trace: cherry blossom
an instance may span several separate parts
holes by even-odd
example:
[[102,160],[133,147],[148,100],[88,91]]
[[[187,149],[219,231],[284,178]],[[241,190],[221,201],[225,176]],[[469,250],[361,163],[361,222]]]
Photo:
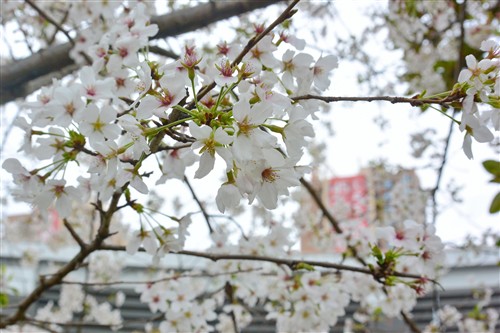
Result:
[[65,186],[67,181],[60,179],[62,180],[49,179],[45,184],[34,200],[38,207],[44,211],[46,211],[51,204],[55,202],[55,206],[61,217],[66,217],[70,215],[72,208],[72,202],[79,200],[79,191],[75,187],[71,186]]
[[197,140],[193,145],[193,149],[201,148],[200,151],[201,154],[200,159],[200,166],[195,175],[196,178],[201,178],[208,174],[213,168],[215,161],[215,153],[221,156],[226,162],[228,168],[232,167],[231,153],[228,148],[223,146],[232,143],[231,137],[221,128],[217,128],[214,132],[209,126],[199,126],[192,122],[189,125],[191,133]]
[[114,122],[116,119],[116,110],[110,106],[103,106],[100,110],[95,104],[90,104],[81,115],[80,130],[86,137],[88,137],[91,144],[104,141],[105,139],[112,140],[116,139],[119,137],[121,130]]

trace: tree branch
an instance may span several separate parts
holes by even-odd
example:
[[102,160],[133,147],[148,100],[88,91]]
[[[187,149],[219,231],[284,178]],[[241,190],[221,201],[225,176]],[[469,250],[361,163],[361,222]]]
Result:
[[[336,232],[340,234],[343,233],[342,229],[340,228],[338,220],[336,220],[326,207],[319,196],[310,183],[303,178],[301,178],[300,181],[302,185],[306,188],[309,193],[313,198],[313,199],[320,209],[324,217],[326,217]],[[359,256],[355,247],[351,245],[348,245],[348,249],[352,252],[353,257],[357,259],[363,266],[367,265],[365,260]]]
[[82,239],[76,232],[66,218],[64,218],[63,221],[64,225],[68,230],[71,235],[78,244],[82,250],[83,249],[87,246],[86,245],[85,243]]
[[[66,43],[50,47],[17,62],[1,66],[0,70],[2,82],[0,89],[0,104],[4,104],[17,98],[22,97],[40,88],[42,86],[29,87],[29,82],[33,80],[58,71],[76,63],[68,55],[72,47],[70,43]],[[212,23],[238,15],[279,2],[281,0],[262,0],[256,1],[246,0],[238,1],[223,1],[206,3],[193,7],[179,10],[165,15],[153,17],[151,23],[159,25],[159,33],[152,38],[156,39],[178,35],[204,27]]]
[[153,284],[166,281],[175,280],[183,278],[208,278],[229,275],[244,273],[249,273],[261,270],[261,267],[256,269],[234,270],[235,271],[216,273],[205,273],[183,274],[177,274],[173,276],[166,277],[153,280],[141,281],[126,281],[122,280],[118,281],[102,282],[90,282],[68,281],[61,281],[61,284],[69,284],[85,286],[109,286],[118,285],[133,284],[131,285],[140,284]]
[[451,95],[441,99],[431,98],[411,98],[392,96],[382,96],[360,97],[336,97],[320,96],[308,94],[302,96],[294,97],[290,98],[295,101],[306,100],[320,100],[328,103],[337,102],[355,102],[364,101],[368,102],[379,101],[385,101],[389,102],[393,104],[402,103],[410,104],[412,106],[420,106],[432,104],[442,105],[443,106],[448,107],[450,103],[457,101],[463,97],[465,97],[459,94]]
[[[291,270],[296,270],[300,268],[301,264],[332,269],[356,272],[371,275],[377,274],[371,270],[359,267],[337,264],[329,262],[309,260],[291,259],[252,255],[242,254],[232,254],[210,253],[185,250],[170,253],[174,254],[179,254],[204,258],[215,262],[221,260],[230,260],[257,261],[268,262],[288,266]],[[391,272],[391,276],[414,279],[421,279],[421,276],[415,274],[411,274],[398,272]],[[101,250],[122,251],[126,251],[125,246],[105,245],[103,244],[100,248]],[[140,248],[139,251],[144,252],[144,248]],[[436,281],[429,279],[430,282],[436,283]]]
[[38,286],[19,304],[15,313],[8,317],[0,321],[0,329],[14,324],[25,319],[26,312],[31,305],[38,300],[45,291],[54,286],[61,283],[64,277],[70,273],[75,269],[93,252],[101,248],[105,239],[109,236],[109,228],[112,216],[116,209],[121,193],[115,193],[112,198],[109,208],[105,213],[101,213],[101,224],[97,234],[94,240],[91,244],[86,245],[65,265],[49,278],[42,277]]
[[319,196],[310,183],[303,178],[301,178],[300,181],[302,185],[306,188],[309,193],[313,198],[315,202],[319,207],[323,214],[327,219],[330,223],[336,232],[340,234],[342,233],[342,231],[339,225],[339,223],[331,214],[324,204]]
[[210,217],[208,213],[206,212],[205,208],[199,199],[189,181],[187,177],[185,175],[184,177],[184,181],[189,189],[194,199],[200,208],[203,215],[206,221],[210,234],[214,234],[214,230],[211,225],[210,221]]
[[60,31],[66,36],[69,41],[69,43],[74,47],[75,43],[73,39],[65,29],[58,23],[54,20],[40,8],[31,0],[23,0],[31,7],[44,19],[50,23],[55,26],[56,29]]

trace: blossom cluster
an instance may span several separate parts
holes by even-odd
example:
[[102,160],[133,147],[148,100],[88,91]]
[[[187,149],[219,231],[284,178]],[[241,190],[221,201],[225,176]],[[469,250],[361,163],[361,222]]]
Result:
[[499,318],[499,313],[491,306],[492,289],[487,288],[483,291],[481,291],[482,296],[472,311],[465,316],[461,314],[455,306],[446,305],[439,310],[435,319],[428,325],[424,329],[424,333],[442,332],[456,327],[461,332],[494,332]]
[[[390,19],[389,30],[392,47],[406,49],[403,59],[405,68],[405,81],[410,83],[411,94],[422,90],[433,96],[444,96],[443,91],[451,91],[450,96],[459,93],[461,105],[453,104],[454,108],[462,110],[460,121],[456,121],[464,134],[463,151],[469,159],[473,159],[472,138],[481,143],[492,143],[495,137],[492,132],[500,130],[500,82],[499,78],[500,64],[500,47],[497,39],[494,27],[499,25],[498,17],[491,13],[495,11],[491,4],[482,5],[477,2],[462,4],[447,1],[435,2],[424,1],[413,4],[409,4],[403,1],[399,1],[393,6],[389,6],[388,18]],[[456,53],[463,54],[472,53],[465,57],[466,69],[458,68],[464,59],[457,60]],[[451,52],[461,48],[462,52]],[[461,70],[457,78],[457,68]],[[428,18],[422,20],[424,13]],[[464,11],[462,20],[460,11]],[[454,85],[458,80],[459,86]]]
[[[232,316],[240,329],[250,324],[254,315],[247,309],[265,308],[267,319],[276,320],[277,330],[287,332],[326,331],[337,324],[338,318],[346,315],[346,307],[352,302],[360,303],[354,318],[358,323],[367,323],[374,315],[382,313],[388,317],[398,317],[401,311],[409,312],[415,305],[418,296],[427,292],[429,279],[434,278],[435,266],[442,265],[442,244],[431,229],[425,230],[422,225],[408,221],[401,228],[379,227],[376,232],[379,242],[384,244],[383,252],[388,258],[390,253],[395,254],[395,259],[391,264],[396,271],[408,273],[414,272],[423,276],[422,280],[389,278],[383,282],[370,275],[356,272],[308,271],[308,265],[298,266],[294,269],[265,262],[233,260],[216,261],[205,266],[205,278],[200,272],[192,271],[185,277],[180,273],[168,273],[156,282],[138,287],[137,291],[141,294],[141,301],[147,304],[153,313],[160,312],[165,314],[165,320],[158,327],[160,332],[179,331],[230,331],[234,329]],[[214,244],[208,251],[214,254],[236,253],[277,258],[291,255],[301,257],[292,251],[291,230],[278,223],[267,222],[267,235],[249,235],[242,237],[235,243],[230,242],[225,231],[211,234]],[[377,267],[374,254],[370,253],[363,257]],[[208,294],[213,302],[201,301]]]
[[[329,72],[338,65],[335,56],[322,56],[317,59],[308,54],[294,51],[294,47],[302,49],[304,42],[285,33],[265,35],[248,53],[241,45],[224,42],[218,45],[218,54],[201,56],[194,44],[187,44],[180,59],[166,63],[152,60],[146,51],[148,38],[156,34],[159,28],[149,22],[145,7],[139,3],[133,10],[125,11],[113,26],[93,45],[85,48],[93,64],[82,68],[69,83],[57,81],[50,87],[43,88],[36,101],[27,103],[28,118],[18,118],[17,125],[25,131],[23,151],[46,163],[39,168],[28,170],[16,159],[7,159],[2,166],[12,174],[17,188],[14,192],[18,199],[31,203],[44,212],[53,204],[62,218],[68,217],[74,203],[85,202],[96,196],[103,202],[130,187],[143,194],[150,192],[145,180],[154,170],[144,160],[153,155],[160,155],[157,171],[161,172],[157,185],[171,178],[183,178],[187,166],[197,163],[196,178],[203,178],[212,171],[216,159],[221,158],[225,163],[226,178],[218,190],[216,202],[220,212],[236,207],[244,197],[251,203],[257,198],[267,209],[276,208],[279,196],[288,194],[290,187],[299,185],[299,179],[308,169],[298,165],[308,138],[315,136],[310,120],[317,109],[316,102],[294,102],[292,97],[315,90],[322,91],[329,87]],[[150,233],[168,250],[182,249],[181,235],[176,230],[170,230],[171,241],[161,238],[154,228],[141,224],[139,243]],[[86,167],[79,179],[71,179],[69,169]],[[212,93],[200,94],[198,88],[209,86],[213,81],[215,86]],[[141,215],[145,209],[130,199],[127,203]],[[287,49],[279,60],[276,54],[279,46],[286,44]],[[234,61],[240,53],[243,59],[239,64]],[[256,35],[261,34],[261,27],[255,26]],[[169,136],[159,143],[155,140]]]
[[[301,164],[303,154],[315,132],[311,122],[320,106],[318,101],[293,99],[298,96],[326,91],[330,84],[329,74],[338,64],[334,55],[314,57],[303,51],[305,42],[287,32],[263,34],[263,26],[254,26],[255,44],[248,48],[236,42],[221,41],[213,53],[201,53],[196,41],[186,43],[178,60],[167,61],[157,58],[148,51],[148,39],[157,33],[158,27],[151,23],[147,6],[141,3],[120,11],[115,3],[102,2],[110,7],[100,13],[92,11],[91,20],[114,20],[107,30],[96,33],[95,27],[83,32],[71,54],[80,63],[91,60],[69,80],[57,81],[41,90],[36,101],[26,103],[27,117],[15,121],[25,134],[21,151],[43,162],[31,169],[14,158],[7,159],[2,165],[14,178],[16,197],[37,207],[46,219],[49,207],[54,206],[60,219],[73,219],[74,208],[90,201],[104,215],[106,203],[120,199],[120,209],[127,208],[139,216],[140,224],[128,237],[125,249],[131,255],[141,248],[157,260],[168,253],[181,251],[189,234],[191,214],[180,218],[164,215],[176,225],[169,228],[152,217],[156,210],[139,203],[138,194],[150,194],[152,184],[161,185],[172,179],[184,179],[189,166],[193,168],[195,178],[206,178],[220,164],[225,174],[215,196],[215,203],[221,213],[237,208],[243,199],[251,204],[256,201],[266,209],[275,209],[281,196],[288,195],[310,168]],[[362,304],[356,319],[361,322],[368,320],[363,315],[381,311],[391,318],[412,309],[418,296],[425,293],[429,280],[436,277],[436,267],[441,265],[443,246],[434,229],[410,220],[398,220],[388,225],[368,225],[365,220],[346,220],[339,223],[340,232],[324,234],[321,242],[336,248],[337,254],[367,265],[369,273],[308,271],[308,266],[286,267],[254,261],[218,261],[207,266],[207,272],[221,276],[200,283],[191,278],[179,278],[173,273],[165,280],[144,285],[136,289],[152,311],[165,314],[158,328],[160,332],[183,331],[227,331],[234,319],[241,328],[249,324],[252,318],[247,308],[263,304],[280,331],[326,330],[335,325],[351,300]],[[472,55],[467,57],[468,68],[462,71],[457,90],[465,92],[461,129],[466,130],[466,140],[492,141],[488,126],[498,121],[498,44],[486,41],[482,47],[489,55],[478,63]],[[63,285],[58,308],[51,302],[37,313],[36,320],[66,323],[87,307],[84,319],[117,328],[123,323],[119,311],[107,303],[100,303],[77,286]],[[241,237],[237,245],[231,245],[227,234],[214,232],[212,253],[240,253],[257,256],[284,257],[292,253],[291,229],[270,221],[267,236]],[[90,257],[89,266],[91,282],[117,281],[121,268],[120,261],[109,254],[99,253]],[[490,113],[476,111],[476,99],[494,107]],[[421,275],[421,279],[398,279],[395,272]],[[83,8],[83,4],[69,8],[70,18]],[[312,229],[313,221],[302,222],[302,227]],[[71,178],[72,170],[80,170],[80,176]]]
[[[459,74],[458,81],[466,95],[462,101],[463,110],[460,125],[460,130],[465,132],[463,147],[465,153],[470,160],[473,156],[471,146],[471,137],[480,142],[493,142],[494,136],[490,128],[500,132],[500,44],[492,40],[488,40],[481,43],[480,50],[486,53],[484,58],[478,62],[474,55],[468,55],[466,58],[467,68],[463,69]],[[489,106],[487,110],[479,110],[478,103],[483,103]]]
[[52,331],[62,331],[60,324],[68,323],[74,319],[75,314],[83,313],[85,321],[93,322],[111,327],[115,331],[121,327],[122,323],[122,319],[120,311],[108,302],[100,302],[93,296],[84,292],[82,286],[78,285],[63,285],[61,289],[57,304],[50,300],[44,307],[38,309],[34,319],[43,322],[53,322],[49,327]]

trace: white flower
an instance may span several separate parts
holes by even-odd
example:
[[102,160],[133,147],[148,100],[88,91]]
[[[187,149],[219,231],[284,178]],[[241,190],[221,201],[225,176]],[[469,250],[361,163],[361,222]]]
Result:
[[202,178],[208,174],[213,169],[215,161],[215,153],[222,157],[226,162],[228,170],[232,167],[232,155],[228,148],[223,145],[229,145],[232,141],[231,137],[220,127],[215,130],[208,126],[199,126],[192,122],[189,125],[192,136],[196,138],[197,141],[192,145],[192,149],[196,149],[200,148],[201,157],[200,158],[200,165],[195,174],[195,178]]
[[[197,157],[190,148],[175,148],[175,145],[174,148],[167,152],[163,161],[162,168],[162,175],[155,184],[160,184],[165,183],[166,180],[174,178],[176,179],[183,180],[186,168],[196,162]],[[177,142],[176,146],[180,146],[182,144]]]
[[87,66],[80,69],[80,79],[82,83],[82,87],[81,90],[84,97],[91,100],[105,98],[109,98],[113,96],[113,91],[115,84],[112,78],[108,78],[104,80],[100,80],[96,77],[96,73],[92,67]]
[[53,97],[50,103],[47,104],[47,111],[46,115],[53,118],[53,123],[63,127],[66,127],[70,125],[73,119],[77,119],[78,115],[84,110],[85,104],[81,97],[81,85],[77,84],[70,87],[59,87],[55,89]]
[[217,71],[212,71],[212,76],[214,77],[214,81],[219,85],[222,86],[226,85],[229,86],[234,83],[238,82],[238,77],[233,74],[235,74],[235,70],[231,65],[230,61],[227,59],[222,59],[219,65],[215,65]]
[[287,50],[283,55],[282,60],[283,66],[283,70],[282,81],[287,89],[294,89],[294,78],[300,78],[301,80],[305,80],[307,76],[313,76],[309,68],[314,59],[311,55],[303,53],[295,54],[295,52],[291,50]]
[[37,141],[40,145],[33,152],[36,157],[41,160],[51,158],[55,161],[61,160],[63,154],[66,152],[66,147],[65,145],[66,141],[64,133],[61,129],[53,127],[48,129],[49,137],[40,137]]
[[121,128],[115,123],[117,112],[112,106],[104,106],[100,109],[94,104],[89,104],[85,110],[81,113],[80,120],[80,125],[79,127],[82,134],[89,138],[90,143],[94,144],[98,142],[102,142],[106,139],[111,140],[118,138],[121,132]]
[[46,211],[51,204],[55,201],[55,207],[59,214],[62,218],[67,217],[71,214],[72,206],[72,202],[79,200],[80,194],[76,188],[72,186],[65,186],[66,182],[65,180],[56,180],[52,179],[47,181],[43,189],[38,195],[35,200],[35,202],[41,210]]
[[132,36],[127,36],[129,37],[119,38],[113,45],[114,53],[111,55],[107,64],[107,69],[111,72],[119,70],[124,66],[127,67],[135,67],[139,64],[139,60],[137,55],[137,51],[141,48],[140,41],[136,38]]
[[277,206],[277,202],[279,195],[288,194],[288,188],[292,186],[300,186],[299,176],[293,167],[294,161],[289,159],[285,159],[277,150],[271,149],[265,149],[261,152],[264,159],[255,162],[252,172],[257,183],[249,197],[250,204],[256,196],[259,200],[267,209],[275,209]]
[[122,186],[129,182],[132,187],[138,191],[143,194],[148,194],[149,190],[138,171],[134,168],[124,168],[117,174],[116,178],[118,186]]
[[117,307],[121,307],[124,303],[126,298],[126,294],[123,291],[119,290],[115,295],[115,306]]
[[13,158],[8,158],[3,162],[2,167],[8,172],[12,174],[13,178],[15,184],[19,186],[19,190],[14,191],[13,194],[19,199],[28,202],[32,202],[40,192],[44,186],[41,178],[37,175],[32,175],[28,170],[24,168],[18,160]]
[[486,125],[482,124],[475,114],[471,114],[467,112],[462,112],[462,119],[459,127],[461,131],[465,131],[464,141],[462,147],[466,156],[471,160],[473,156],[471,147],[472,141],[471,137],[474,137],[475,140],[481,143],[490,142],[494,139],[494,136]]
[[331,70],[338,67],[338,61],[336,56],[332,55],[329,55],[324,57],[322,56],[318,59],[313,68],[313,80],[314,84],[320,91],[324,91],[329,87],[330,83],[329,75]]
[[240,191],[237,186],[231,183],[224,183],[219,189],[217,195],[215,199],[218,208],[221,213],[224,213],[226,209],[230,209],[235,207],[239,204],[241,197]]
[[255,59],[259,61],[263,65],[269,68],[274,68],[279,64],[278,60],[272,54],[277,48],[272,41],[272,36],[268,35],[260,40],[257,45],[252,48],[247,56],[245,56],[244,61],[251,59]]
[[483,83],[487,78],[487,74],[483,73],[493,65],[492,61],[489,59],[483,59],[478,63],[474,55],[468,55],[465,57],[468,68],[461,70],[458,78],[458,82],[461,83],[468,81],[472,78],[478,78]]
[[182,80],[168,78],[167,76],[163,76],[160,80],[160,82],[162,89],[157,95],[148,95],[142,99],[137,109],[137,113],[136,115],[137,119],[149,119],[153,114],[161,118],[167,118],[166,111],[175,105],[185,96],[184,83]]
[[287,149],[288,155],[298,154],[302,148],[306,143],[305,137],[314,137],[315,133],[312,125],[304,119],[310,114],[304,110],[302,106],[299,105],[291,107],[288,111],[289,115],[289,119],[283,130],[283,136]]
[[234,156],[237,160],[244,161],[252,159],[257,155],[262,148],[267,148],[276,147],[276,138],[259,128],[272,114],[272,109],[260,103],[250,107],[248,100],[242,98],[239,102],[234,104],[233,109],[233,116],[236,121],[235,124],[235,135],[232,147],[232,151]]
[[447,327],[451,327],[456,326],[459,321],[461,320],[462,316],[462,314],[454,307],[447,304],[442,309],[438,310],[437,314],[441,322],[441,324]]
[[127,253],[131,255],[135,254],[138,250],[142,244],[147,253],[153,256],[156,252],[158,247],[156,239],[154,232],[150,230],[146,230],[142,228],[133,232],[127,243],[126,248]]

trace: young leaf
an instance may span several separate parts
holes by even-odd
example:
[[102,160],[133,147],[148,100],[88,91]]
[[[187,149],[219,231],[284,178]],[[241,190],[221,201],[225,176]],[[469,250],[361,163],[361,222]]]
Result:
[[499,176],[500,174],[500,163],[499,161],[491,160],[487,160],[482,163],[485,169],[490,173],[495,176]]
[[497,193],[492,202],[490,206],[489,212],[492,214],[494,214],[500,211],[500,192],[498,193]]

